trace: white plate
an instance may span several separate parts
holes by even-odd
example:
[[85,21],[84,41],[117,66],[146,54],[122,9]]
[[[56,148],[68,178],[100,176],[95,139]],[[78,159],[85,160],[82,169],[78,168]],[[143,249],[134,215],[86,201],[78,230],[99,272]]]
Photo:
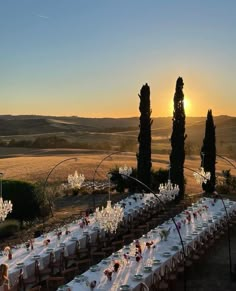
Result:
[[142,280],[143,279],[143,275],[141,274],[135,274],[134,277],[135,280]]
[[170,257],[171,255],[171,253],[169,252],[165,252],[161,255],[164,257]]
[[125,285],[121,285],[119,289],[120,290],[125,291],[129,291],[130,290],[130,286],[127,284],[123,284]]
[[92,272],[95,272],[101,269],[100,268],[98,265],[93,265],[95,266],[91,266],[89,270]]
[[161,264],[161,261],[158,259],[153,259],[153,265],[157,265]]

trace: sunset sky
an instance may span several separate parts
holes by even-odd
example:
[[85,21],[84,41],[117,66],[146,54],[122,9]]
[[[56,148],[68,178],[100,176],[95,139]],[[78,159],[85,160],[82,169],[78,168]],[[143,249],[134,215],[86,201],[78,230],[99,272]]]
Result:
[[184,77],[184,93],[187,100],[186,115],[191,116],[206,116],[207,110],[211,108],[214,115],[226,114],[236,117],[236,0],[89,0],[0,0],[0,114],[74,115],[88,117],[126,117],[139,116],[139,99],[138,94],[143,84],[148,83],[151,89],[152,117],[172,116],[172,101],[178,76]]

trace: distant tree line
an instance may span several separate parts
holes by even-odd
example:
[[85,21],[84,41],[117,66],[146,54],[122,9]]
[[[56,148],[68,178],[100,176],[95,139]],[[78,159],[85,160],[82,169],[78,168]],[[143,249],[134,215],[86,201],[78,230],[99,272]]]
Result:
[[[94,142],[71,142],[64,138],[56,136],[42,136],[38,137],[33,140],[25,139],[18,140],[16,139],[12,139],[8,142],[4,141],[5,140],[0,140],[0,147],[14,147],[37,148],[62,148],[91,149],[112,150],[114,145],[110,142],[105,140],[103,141],[98,141],[94,140]],[[122,151],[128,151],[135,152],[137,146],[135,140],[124,136],[114,144]]]

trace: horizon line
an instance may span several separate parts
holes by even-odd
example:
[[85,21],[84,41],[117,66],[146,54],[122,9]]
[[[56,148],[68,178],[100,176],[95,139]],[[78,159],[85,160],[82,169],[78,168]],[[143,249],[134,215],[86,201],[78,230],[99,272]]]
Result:
[[[139,118],[140,116],[118,117],[102,117],[86,116],[68,115],[51,115],[33,114],[0,114],[0,118],[2,116],[20,117],[21,116],[30,117],[28,116],[43,117],[56,117],[75,118],[85,118],[102,119],[124,119]],[[213,117],[222,117],[222,116],[226,117],[235,118],[236,116],[233,116],[225,114],[222,114],[218,115],[213,115]],[[173,118],[173,116],[152,116],[151,119],[156,118]],[[186,116],[186,118],[205,118],[208,116]]]

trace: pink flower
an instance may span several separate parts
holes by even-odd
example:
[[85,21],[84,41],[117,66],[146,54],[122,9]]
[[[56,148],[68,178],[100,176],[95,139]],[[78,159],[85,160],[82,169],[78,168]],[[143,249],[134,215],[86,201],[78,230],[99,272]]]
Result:
[[104,272],[104,273],[107,277],[109,281],[110,280],[112,279],[112,271],[109,269],[105,269]]

